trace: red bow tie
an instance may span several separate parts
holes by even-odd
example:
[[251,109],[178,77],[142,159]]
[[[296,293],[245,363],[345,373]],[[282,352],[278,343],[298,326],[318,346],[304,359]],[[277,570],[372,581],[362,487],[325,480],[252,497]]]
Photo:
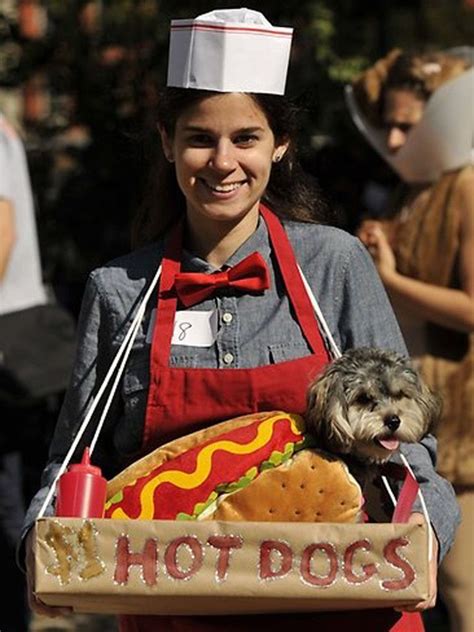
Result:
[[255,252],[233,267],[225,271],[210,274],[200,273],[177,273],[175,279],[175,288],[180,301],[186,308],[202,301],[213,294],[217,288],[229,287],[251,293],[264,291],[269,288],[269,276],[266,263],[260,254]]

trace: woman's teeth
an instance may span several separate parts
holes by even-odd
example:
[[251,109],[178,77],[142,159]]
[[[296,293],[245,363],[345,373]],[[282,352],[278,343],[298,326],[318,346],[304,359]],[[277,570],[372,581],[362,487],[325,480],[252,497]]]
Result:
[[244,184],[243,182],[239,182],[222,185],[212,185],[205,181],[204,182],[207,187],[213,191],[220,193],[226,193],[231,192],[239,188]]

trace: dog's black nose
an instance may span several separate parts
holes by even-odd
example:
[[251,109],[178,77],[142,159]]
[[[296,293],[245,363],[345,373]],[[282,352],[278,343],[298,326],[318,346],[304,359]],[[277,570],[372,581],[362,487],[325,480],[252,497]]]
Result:
[[390,415],[384,418],[384,424],[391,430],[389,431],[395,432],[399,427],[401,423],[401,422],[400,418],[396,415]]

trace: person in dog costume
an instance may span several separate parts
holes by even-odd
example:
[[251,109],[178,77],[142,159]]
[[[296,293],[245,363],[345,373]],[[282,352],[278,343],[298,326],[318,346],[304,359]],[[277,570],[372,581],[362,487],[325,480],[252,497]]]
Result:
[[[369,255],[359,240],[324,224],[322,209],[297,167],[293,142],[294,110],[283,96],[292,29],[272,27],[260,13],[245,9],[212,12],[193,20],[172,22],[168,85],[159,102],[158,123],[164,155],[151,211],[139,219],[136,234],[145,246],[92,272],[84,299],[79,331],[81,341],[72,381],[57,427],[44,480],[48,483],[71,443],[79,414],[95,385],[104,375],[139,299],[162,264],[158,291],[148,309],[96,452],[94,457],[108,477],[161,443],[238,415],[278,409],[304,413],[308,382],[330,361],[328,337],[342,350],[360,346],[386,347],[406,354],[405,346],[385,293]],[[194,617],[120,616],[120,631],[278,630],[297,625],[314,629],[389,630],[422,630],[420,611],[433,605],[436,587],[436,564],[433,560],[431,597],[408,614],[388,609],[351,613]],[[435,441],[430,435],[419,444],[406,446],[405,453],[421,484],[442,559],[453,539],[459,512],[450,485],[434,471]],[[30,506],[24,532],[31,527],[45,493],[43,489]],[[315,316],[309,293],[316,295],[326,324]],[[53,613],[32,596],[33,607],[42,612]],[[410,519],[415,523],[423,519],[417,506]],[[310,289],[303,283],[299,265]]]
[[[438,431],[439,451],[438,470],[454,484],[463,519],[455,543],[440,570],[440,589],[449,611],[452,629],[461,632],[474,630],[474,578],[472,572],[474,564],[474,408],[474,170],[473,162],[474,113],[474,48],[463,47],[444,53],[409,56],[396,49],[363,74],[354,84],[353,93],[358,112],[353,108],[363,131],[402,178],[403,184],[396,193],[387,219],[380,221],[367,219],[360,227],[359,235],[369,249],[393,304],[411,355],[415,359],[427,384],[444,396],[443,416]],[[385,129],[385,147],[376,133],[382,124]]]

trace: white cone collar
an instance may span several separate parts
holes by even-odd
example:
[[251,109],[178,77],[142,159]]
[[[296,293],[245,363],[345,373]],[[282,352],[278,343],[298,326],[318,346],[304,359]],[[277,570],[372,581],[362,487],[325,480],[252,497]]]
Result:
[[[405,143],[395,154],[391,154],[386,148],[386,135],[384,131],[370,124],[358,104],[354,95],[352,86],[346,86],[346,101],[355,124],[368,141],[406,183],[421,183],[434,182],[445,172],[461,168],[469,164],[474,164],[474,68],[470,68],[460,75],[439,87],[429,99],[420,122],[411,129]],[[474,48],[463,50],[470,51],[471,59],[474,62]]]
[[172,20],[171,28],[167,85],[171,87],[202,89],[223,92],[252,92],[284,95],[293,29],[287,28],[273,27],[260,12],[242,8],[240,9],[219,10],[204,14],[194,19]]

